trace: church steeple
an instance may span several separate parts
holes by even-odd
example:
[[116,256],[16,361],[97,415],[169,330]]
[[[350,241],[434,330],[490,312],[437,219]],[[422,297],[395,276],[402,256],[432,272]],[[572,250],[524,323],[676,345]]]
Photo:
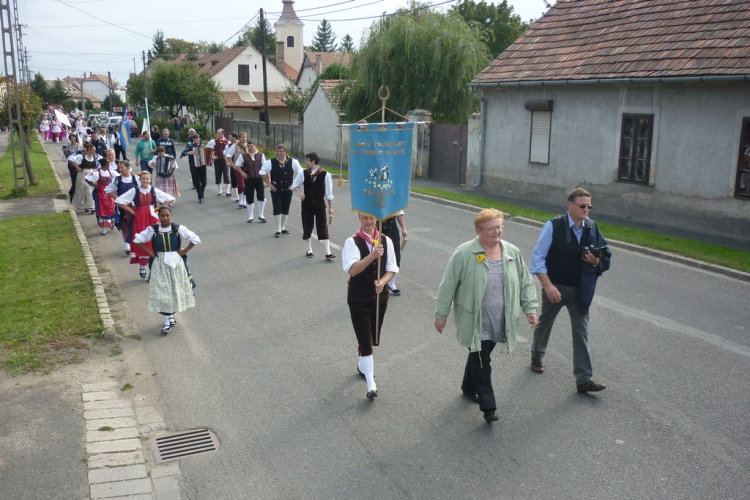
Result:
[[276,41],[284,43],[284,61],[292,67],[296,71],[300,70],[303,59],[304,52],[303,41],[303,31],[304,23],[298,18],[293,6],[295,0],[282,0],[283,6],[282,14],[279,19],[274,25],[276,32]]

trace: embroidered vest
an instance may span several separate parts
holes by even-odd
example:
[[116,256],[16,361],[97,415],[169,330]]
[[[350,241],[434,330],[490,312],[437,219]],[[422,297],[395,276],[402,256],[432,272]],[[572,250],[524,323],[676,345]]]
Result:
[[221,139],[214,139],[214,153],[217,159],[225,159],[224,150],[229,141],[225,138]]

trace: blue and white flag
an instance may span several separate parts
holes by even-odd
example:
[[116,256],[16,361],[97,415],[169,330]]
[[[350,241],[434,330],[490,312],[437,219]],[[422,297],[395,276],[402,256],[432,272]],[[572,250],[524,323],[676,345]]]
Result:
[[124,148],[130,145],[130,135],[131,135],[129,119],[127,115],[126,110],[123,108],[122,120],[121,121],[118,133],[119,133],[119,141],[120,145]]
[[400,123],[374,124],[363,125],[355,124],[350,126],[350,157],[349,166],[352,207],[354,211],[374,217],[379,220],[384,220],[407,208],[409,203],[411,172],[413,122]]

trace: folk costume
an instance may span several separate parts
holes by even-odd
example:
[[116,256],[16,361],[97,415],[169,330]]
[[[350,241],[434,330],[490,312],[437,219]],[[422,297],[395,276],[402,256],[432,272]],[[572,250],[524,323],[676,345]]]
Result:
[[[210,140],[206,147],[213,147],[213,164],[215,171],[215,182],[219,189],[219,196],[223,195],[224,186],[226,186],[226,196],[230,197],[230,181],[229,168],[226,161],[225,150],[229,141],[224,136],[223,138]],[[222,185],[222,177],[224,183]]]
[[[266,161],[264,154],[258,151],[252,154],[248,152],[243,153],[237,158],[236,165],[247,175],[248,179],[243,179],[244,185],[244,200],[247,207],[249,224],[254,221],[254,197],[256,197],[258,202],[258,215],[261,222],[265,223],[264,210],[266,201],[264,192],[265,184],[260,172]],[[250,201],[249,205],[246,200]]]
[[[152,186],[144,190],[140,185],[123,194],[114,200],[117,205],[132,205],[135,212],[133,223],[133,234],[137,234],[144,231],[150,226],[159,223],[159,220],[155,213],[155,207],[157,203],[162,204],[175,201],[174,197]],[[139,264],[141,277],[145,278],[146,274],[145,269],[150,255],[137,246],[131,245],[131,257],[130,264]],[[145,242],[146,246],[151,246],[150,242]]]
[[274,185],[276,190],[271,192],[273,211],[277,230],[274,236],[278,237],[282,234],[286,235],[290,234],[285,227],[288,216],[294,189],[301,185],[301,179],[299,185],[294,181],[301,178],[302,168],[297,160],[287,156],[283,164],[275,157],[265,162],[260,172],[261,177],[270,173],[270,181]]
[[70,144],[63,146],[63,153],[66,159],[71,179],[71,187],[69,191],[69,200],[72,205],[73,199],[75,193],[78,170],[71,159],[76,156],[81,154],[82,151],[79,142],[73,145],[72,142]]
[[205,159],[203,151],[203,144],[200,139],[196,145],[192,142],[188,143],[184,151],[182,152],[181,157],[188,156],[189,165],[193,184],[197,192],[199,203],[203,203],[205,190],[207,183],[207,172]]
[[162,156],[156,155],[148,162],[148,166],[154,170],[154,187],[174,197],[181,196],[175,179],[174,172],[178,167],[177,163],[174,157],[169,155]]
[[[378,223],[378,228],[393,241],[397,266],[401,269],[401,237],[403,231],[405,234],[405,225],[399,229],[399,224],[403,223],[404,210],[400,210],[397,214]],[[396,278],[395,275],[388,285],[393,295],[399,296],[401,292],[396,285]]]
[[242,176],[238,176],[233,167],[237,154],[242,152],[238,142],[235,142],[228,145],[225,150],[225,157],[229,167],[231,190],[232,200],[238,201],[239,208],[244,208],[240,202],[241,200],[241,194],[244,193],[244,183],[241,189],[239,183]]
[[116,211],[116,206],[113,199],[105,192],[112,180],[120,175],[118,171],[115,163],[109,164],[105,159],[101,159],[101,167],[94,170],[84,178],[90,184],[94,186],[93,194],[97,219],[103,235],[107,235],[107,229],[113,229]]
[[[122,208],[118,206],[115,215],[115,225],[120,232],[122,237],[126,254],[130,255],[130,246],[133,236],[133,226],[134,216]],[[136,177],[132,175],[125,177],[121,175],[115,178],[106,189],[107,195],[114,194],[115,199],[137,186],[137,181]]]
[[86,176],[99,167],[99,161],[101,157],[97,155],[91,156],[84,154],[78,154],[70,157],[69,160],[71,161],[81,169],[76,178],[76,183],[74,195],[71,203],[75,208],[82,209],[86,211],[92,211],[94,208],[94,200],[92,192],[92,188],[85,180]]
[[[381,331],[389,297],[388,287],[384,286],[380,294],[376,294],[375,281],[381,279],[387,272],[398,273],[393,250],[393,244],[387,236],[380,235],[376,229],[373,239],[384,246],[384,251],[379,276],[377,258],[361,272],[355,276],[350,276],[347,287],[347,303],[349,307],[351,320],[358,343],[359,356],[357,370],[365,377],[367,384],[367,398],[377,397],[377,389],[374,378],[373,346],[379,345],[379,331],[376,331],[376,300],[379,300],[379,312],[377,322]],[[348,274],[352,265],[368,256],[374,249],[374,240],[361,229],[356,234],[346,240],[342,252],[343,268]]]
[[312,168],[303,170],[301,183],[304,190],[304,198],[301,203],[301,215],[303,231],[302,239],[307,243],[306,257],[313,258],[311,235],[314,227],[316,227],[318,240],[324,245],[326,258],[329,260],[335,258],[335,254],[331,254],[327,220],[326,201],[331,204],[333,199],[332,190],[332,179],[330,173],[318,166],[314,171]]
[[41,120],[39,131],[40,129],[40,133],[46,140],[48,137],[48,133],[50,129],[50,124],[49,120],[45,117]]
[[149,226],[135,236],[134,243],[150,245],[156,257],[150,259],[151,274],[148,311],[162,314],[164,321],[163,333],[168,333],[175,323],[174,314],[196,306],[193,291],[195,283],[187,266],[187,256],[178,254],[183,239],[187,240],[194,245],[200,244],[201,240],[196,234],[182,225],[172,224],[164,228],[160,223]]

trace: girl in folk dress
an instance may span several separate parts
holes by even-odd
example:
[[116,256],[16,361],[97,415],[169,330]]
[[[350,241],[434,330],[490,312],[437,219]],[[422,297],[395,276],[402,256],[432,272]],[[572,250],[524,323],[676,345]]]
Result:
[[[176,322],[173,314],[195,306],[193,290],[195,284],[187,267],[187,253],[197,244],[201,242],[197,235],[182,225],[173,224],[171,208],[163,205],[158,211],[159,223],[148,227],[136,235],[133,241],[143,251],[147,252],[151,258],[151,273],[148,311],[159,312],[163,317],[162,334],[170,333]],[[188,245],[183,249],[180,244],[184,240],[189,240]]]
[[[138,234],[150,226],[159,222],[155,209],[155,204],[163,204],[170,205],[176,200],[172,196],[151,186],[151,175],[146,170],[138,174],[140,181],[139,187],[131,189],[114,200],[116,204],[134,217],[133,226],[133,234]],[[146,269],[150,254],[139,246],[131,246],[131,264],[137,264],[141,267],[139,271],[141,278],[146,278],[147,274]],[[151,243],[147,242],[146,247],[151,248]]]
[[[129,161],[124,160],[119,163],[119,169],[120,175],[114,179],[106,189],[106,193],[113,199],[114,199],[124,194],[131,189],[135,188],[137,184],[136,178],[131,173],[131,169]],[[131,214],[118,206],[115,215],[115,225],[121,233],[124,244],[125,255],[130,255],[130,245],[133,235],[133,222],[134,218]]]
[[178,167],[175,158],[167,154],[163,146],[156,147],[156,155],[148,162],[148,166],[154,169],[155,178],[154,187],[155,187],[175,197],[180,196],[175,177],[174,172]]
[[93,194],[97,219],[103,235],[107,235],[107,229],[114,228],[114,223],[116,208],[114,201],[106,193],[106,189],[115,177],[120,175],[117,170],[117,166],[114,160],[114,151],[108,150],[106,159],[100,160],[101,166],[85,176],[85,181],[94,188]]
[[99,161],[101,157],[95,153],[95,147],[90,143],[84,143],[84,153],[71,156],[69,160],[75,167],[78,173],[76,179],[75,190],[71,204],[76,208],[82,209],[86,212],[93,212],[94,206],[94,202],[91,186],[85,181],[85,177],[95,169],[99,167]]
[[77,136],[71,135],[69,142],[69,144],[63,146],[63,152],[64,160],[67,161],[67,165],[71,179],[71,187],[69,191],[69,195],[70,203],[72,204],[76,186],[76,182],[79,169],[70,159],[73,156],[81,154],[82,150],[79,142]]
[[60,142],[61,135],[63,131],[59,122],[56,118],[52,125],[51,129],[52,137],[53,137],[55,142],[58,143]]
[[47,138],[47,134],[50,129],[50,123],[46,115],[44,115],[40,124],[40,128],[39,129],[40,133],[45,139]]

